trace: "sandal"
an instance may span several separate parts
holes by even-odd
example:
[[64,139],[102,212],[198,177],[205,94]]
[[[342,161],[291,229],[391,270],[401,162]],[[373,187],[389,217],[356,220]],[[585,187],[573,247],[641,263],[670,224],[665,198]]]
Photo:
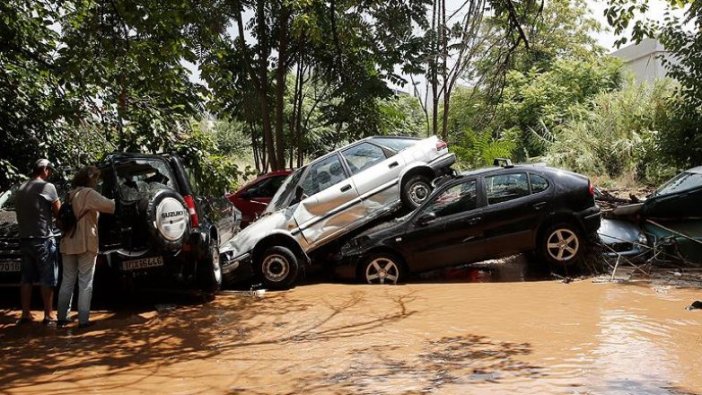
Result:
[[57,320],[52,318],[47,318],[44,318],[42,322],[44,326],[55,327],[57,326]]

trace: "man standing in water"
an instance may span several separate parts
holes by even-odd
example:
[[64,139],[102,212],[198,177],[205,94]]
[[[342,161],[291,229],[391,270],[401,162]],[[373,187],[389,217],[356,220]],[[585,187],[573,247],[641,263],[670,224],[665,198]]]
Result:
[[16,194],[15,205],[21,243],[22,259],[20,288],[22,313],[19,324],[31,322],[33,318],[30,311],[32,288],[35,281],[41,285],[41,294],[44,310],[44,316],[43,323],[47,325],[55,325],[56,321],[52,308],[54,288],[57,284],[58,270],[56,244],[53,233],[52,216],[57,217],[61,204],[55,186],[47,181],[52,171],[52,164],[46,159],[39,159],[35,163],[31,179],[20,186]]

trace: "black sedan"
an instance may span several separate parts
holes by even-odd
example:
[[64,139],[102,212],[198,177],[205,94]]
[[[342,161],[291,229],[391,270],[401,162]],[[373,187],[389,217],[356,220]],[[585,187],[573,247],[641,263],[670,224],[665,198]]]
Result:
[[429,199],[412,213],[368,230],[354,238],[342,247],[342,259],[336,267],[336,274],[342,277],[355,277],[366,283],[398,283],[412,272],[418,272],[532,251],[538,252],[545,261],[556,269],[561,269],[578,261],[582,255],[589,237],[596,232],[600,224],[600,208],[595,204],[593,186],[586,177],[568,171],[536,165],[507,165],[484,169],[455,176],[439,185]]

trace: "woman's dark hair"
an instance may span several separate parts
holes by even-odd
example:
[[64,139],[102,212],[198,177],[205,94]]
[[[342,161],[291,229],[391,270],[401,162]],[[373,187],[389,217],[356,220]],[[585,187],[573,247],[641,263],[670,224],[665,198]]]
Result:
[[97,167],[93,166],[87,166],[80,169],[75,175],[72,181],[72,187],[88,187],[92,186],[93,182],[100,176],[100,171]]

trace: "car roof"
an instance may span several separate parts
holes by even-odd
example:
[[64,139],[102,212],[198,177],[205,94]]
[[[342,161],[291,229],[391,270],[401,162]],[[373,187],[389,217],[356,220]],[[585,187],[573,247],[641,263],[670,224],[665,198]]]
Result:
[[696,167],[686,170],[686,172],[697,174],[702,174],[702,166],[697,166],[699,167]]
[[502,170],[508,171],[513,170],[538,170],[542,171],[544,170],[550,172],[559,171],[559,169],[551,168],[541,164],[527,164],[523,165],[515,165],[504,167],[500,167],[496,166],[483,168],[464,172],[460,173],[459,176],[464,177],[477,176],[489,173],[498,172]]
[[108,164],[111,160],[116,161],[122,160],[137,159],[161,159],[159,160],[167,159],[172,155],[164,154],[147,154],[143,153],[121,152],[116,153],[112,153],[107,155],[104,160],[100,162],[100,165]]

